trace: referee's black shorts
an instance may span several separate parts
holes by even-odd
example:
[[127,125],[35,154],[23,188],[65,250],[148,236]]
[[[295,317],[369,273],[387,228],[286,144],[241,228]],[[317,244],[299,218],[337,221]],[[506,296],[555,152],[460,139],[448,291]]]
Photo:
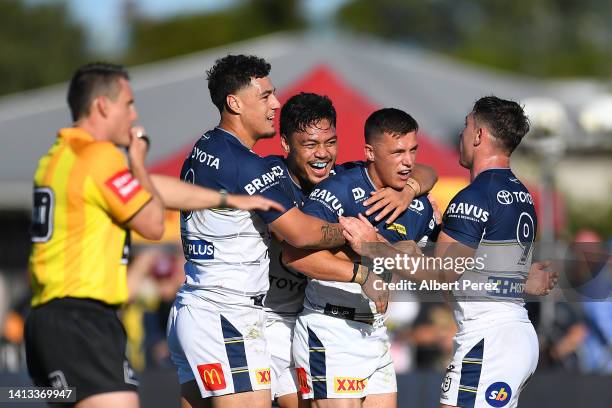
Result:
[[124,328],[117,316],[117,308],[95,300],[71,298],[63,298],[53,300],[32,309],[26,321],[25,329],[26,355],[28,370],[36,386],[69,387],[75,387],[77,402],[95,394],[119,391],[136,391],[138,383],[125,355],[127,338]]

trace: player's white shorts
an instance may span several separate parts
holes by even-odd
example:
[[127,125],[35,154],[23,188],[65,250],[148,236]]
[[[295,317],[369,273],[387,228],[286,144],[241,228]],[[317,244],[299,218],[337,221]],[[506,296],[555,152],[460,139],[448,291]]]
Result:
[[292,347],[292,342],[295,324],[295,318],[270,318],[269,316],[266,327],[266,336],[271,355],[271,371],[272,393],[272,399],[285,395],[297,393],[297,378],[293,356]]
[[296,324],[293,343],[293,349],[300,392],[303,399],[350,398],[361,398],[367,395],[397,392],[396,378],[390,353],[390,344],[385,325],[377,327],[364,323],[332,317],[305,309],[299,316]]
[[270,389],[271,384],[270,371],[270,356],[265,334],[266,314],[261,308],[209,302],[200,298],[196,304],[183,302],[178,297],[171,310],[168,325],[168,344],[172,361],[177,368],[180,384],[186,383],[195,379],[204,398],[215,396],[266,389]]
[[520,393],[537,366],[539,350],[537,336],[531,322],[510,322],[487,329],[458,334],[455,338],[455,352],[441,387],[441,404],[468,408],[487,407],[516,407]]

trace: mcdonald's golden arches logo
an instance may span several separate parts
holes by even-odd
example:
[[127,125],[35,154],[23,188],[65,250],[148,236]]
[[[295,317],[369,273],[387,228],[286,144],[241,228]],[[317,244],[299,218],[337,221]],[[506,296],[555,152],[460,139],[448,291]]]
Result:
[[220,363],[215,363],[211,364],[198,365],[197,367],[205,389],[209,391],[214,391],[221,390],[226,388],[226,383],[225,378],[222,367]]

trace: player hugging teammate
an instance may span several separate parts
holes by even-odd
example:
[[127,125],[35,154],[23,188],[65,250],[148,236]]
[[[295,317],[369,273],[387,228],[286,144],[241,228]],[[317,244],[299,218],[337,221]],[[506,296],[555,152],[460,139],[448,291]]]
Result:
[[[452,289],[450,302],[458,326],[454,354],[442,386],[441,407],[516,407],[520,393],[535,370],[538,358],[537,336],[524,307],[524,294],[547,295],[557,281],[557,273],[544,271],[548,263],[532,263],[532,245],[535,239],[537,222],[534,206],[528,191],[510,170],[510,156],[529,129],[528,121],[522,109],[517,103],[492,96],[479,99],[467,116],[460,142],[460,164],[470,170],[471,183],[452,199],[444,216],[443,226],[434,251],[436,257],[485,259],[482,269],[468,269],[463,273],[453,270],[393,270],[397,274],[414,281],[497,283],[497,289],[479,291],[463,290],[464,284]],[[366,246],[361,243],[379,240],[374,229],[363,219],[341,219],[347,239],[355,251],[369,257],[397,255],[398,251],[381,242],[381,247]],[[400,253],[421,256],[420,251],[414,246]],[[370,274],[365,286],[370,287],[377,277]]]
[[[365,161],[336,166],[337,143],[335,111],[329,99],[315,94],[300,94],[290,99],[281,112],[281,144],[288,157],[260,157],[251,150],[257,140],[275,135],[273,120],[280,106],[269,76],[270,64],[255,56],[231,55],[217,61],[208,73],[210,96],[222,116],[217,128],[204,133],[183,165],[181,177],[188,182],[233,193],[260,194],[283,205],[285,210],[249,211],[222,208],[182,212],[181,231],[186,261],[186,282],[178,294],[169,319],[168,338],[172,359],[178,369],[183,406],[230,406],[269,407],[273,398],[283,407],[295,407],[310,399],[313,406],[359,406],[372,404],[388,407],[396,406],[396,385],[384,320],[386,299],[370,287],[379,278],[360,263],[358,254],[368,256],[361,241],[404,242],[421,241],[431,234],[434,225],[432,204],[420,194],[429,190],[435,182],[435,172],[416,164],[418,124],[409,114],[391,107],[374,112],[365,123]],[[509,155],[527,130],[517,124],[508,135],[496,123],[499,118],[477,104],[462,138],[462,163],[471,169],[473,178],[491,174],[513,183],[512,189],[525,189],[507,169]],[[488,208],[490,216],[477,225],[456,223],[448,212],[442,238],[454,241],[473,252],[487,240],[509,243],[513,238],[501,232],[516,212],[527,213],[533,222],[527,240],[534,238],[536,216],[526,203],[524,207]],[[463,391],[484,396],[485,392],[473,373],[465,373],[459,361],[459,377],[452,379],[443,402],[463,407]],[[494,350],[499,333],[476,330],[464,346],[469,350],[458,349],[455,359],[486,360],[486,350]],[[515,324],[531,348],[534,336],[529,332],[520,300],[507,300],[514,315],[503,323]],[[508,380],[508,401],[515,401],[524,378],[531,373],[533,355],[527,368]],[[525,279],[531,263],[531,251],[522,251],[516,277],[498,273],[506,279]],[[495,164],[496,170],[477,165],[493,155],[506,158]],[[480,376],[483,380],[495,377],[497,361]],[[468,301],[454,303],[462,311],[480,309]],[[498,186],[489,182],[480,191],[487,194]],[[493,202],[488,198],[473,204],[483,208]],[[370,204],[369,220],[352,218],[366,212]],[[502,115],[509,102],[502,101],[502,108],[490,108]],[[543,276],[542,267],[535,266],[536,278]],[[355,252],[345,245],[345,235]]]

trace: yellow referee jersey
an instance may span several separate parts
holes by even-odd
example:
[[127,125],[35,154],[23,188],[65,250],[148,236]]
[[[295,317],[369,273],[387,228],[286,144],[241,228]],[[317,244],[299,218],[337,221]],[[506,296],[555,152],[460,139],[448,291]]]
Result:
[[95,141],[91,135],[79,128],[60,129],[56,142],[40,160],[34,178],[34,197],[31,234],[33,244],[30,259],[33,293],[32,305],[37,306],[55,298],[70,297],[97,299],[109,304],[119,304],[127,300],[126,268],[129,251],[129,230],[123,225],[150,200],[151,196],[130,173],[124,156],[116,146],[109,142]]

